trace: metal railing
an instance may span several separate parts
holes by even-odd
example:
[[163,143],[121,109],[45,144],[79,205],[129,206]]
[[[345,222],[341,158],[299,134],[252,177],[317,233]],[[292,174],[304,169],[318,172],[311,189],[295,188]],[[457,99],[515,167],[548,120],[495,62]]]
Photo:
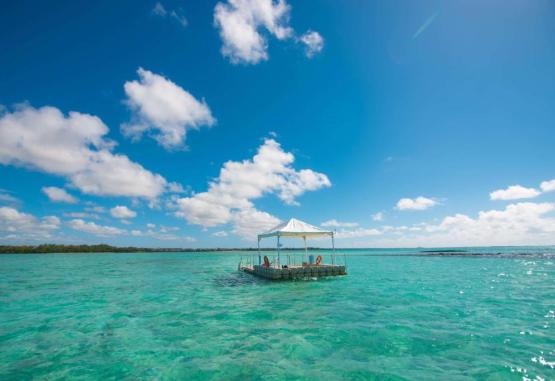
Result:
[[269,253],[261,252],[260,254],[242,255],[238,267],[239,270],[243,268],[248,268],[252,269],[256,265],[264,265],[264,256],[268,257],[270,265],[269,267],[276,268],[292,267],[315,266],[318,256],[322,257],[321,265],[337,265],[347,267],[347,259],[345,254],[332,253],[326,252],[309,252],[308,254],[302,253],[286,253],[282,252],[278,257],[278,253]]

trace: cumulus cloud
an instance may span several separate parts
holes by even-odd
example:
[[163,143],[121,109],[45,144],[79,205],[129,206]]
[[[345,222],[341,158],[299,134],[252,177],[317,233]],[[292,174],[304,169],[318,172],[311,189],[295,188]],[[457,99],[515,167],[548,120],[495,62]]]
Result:
[[186,191],[182,185],[178,183],[174,182],[172,182],[168,184],[168,192],[175,193],[186,193]]
[[73,229],[79,231],[99,236],[109,236],[120,235],[126,233],[125,230],[110,226],[96,224],[95,222],[88,222],[81,219],[74,219],[68,222],[68,226]]
[[113,153],[114,143],[104,137],[109,131],[105,124],[97,117],[72,111],[66,116],[57,108],[48,106],[36,109],[28,105],[16,107],[15,112],[0,114],[0,164],[28,167],[68,178],[73,185],[84,193],[97,195],[128,196],[154,198],[160,195],[165,189],[166,181],[162,176],[154,174],[131,160],[127,156]]
[[290,6],[283,0],[276,2],[272,0],[230,0],[226,3],[218,3],[215,8],[214,15],[214,22],[219,29],[223,44],[221,51],[223,55],[229,58],[232,63],[244,63],[255,64],[260,61],[268,59],[267,49],[268,45],[266,40],[259,30],[263,28],[270,34],[281,40],[288,38],[294,33],[288,25]]
[[419,247],[480,246],[505,245],[550,245],[555,244],[555,219],[553,215],[555,204],[546,203],[520,202],[522,203],[509,204],[505,209],[480,211],[475,218],[464,214],[457,214],[446,217],[438,223],[421,223],[410,226],[385,226],[380,229],[383,234],[375,236],[371,241],[360,241],[355,245],[366,247],[370,246],[385,247]]
[[210,109],[204,100],[199,101],[188,92],[165,77],[143,69],[138,69],[139,80],[129,81],[124,84],[124,89],[127,96],[126,102],[133,113],[131,122],[121,126],[122,132],[127,136],[138,140],[146,132],[151,132],[155,140],[166,149],[173,149],[182,147],[186,139],[186,135],[189,130],[196,130],[203,126],[212,126],[216,121],[212,115]]
[[545,193],[546,192],[548,192],[555,191],[555,179],[547,181],[543,181],[540,185],[541,190]]
[[47,216],[42,218],[38,218],[31,214],[20,212],[16,209],[11,207],[0,207],[0,232],[6,234],[0,238],[7,240],[36,240],[47,239],[52,237],[51,233],[60,228],[60,219],[55,216]]
[[318,32],[312,31],[308,31],[298,39],[305,45],[305,53],[308,58],[311,58],[322,50],[324,45],[324,40],[322,36]]
[[[233,63],[255,64],[268,59],[268,46],[267,35],[283,40],[294,37],[294,30],[289,26],[290,6],[285,0],[230,0],[216,4],[214,12],[214,24],[219,30],[223,45],[221,49],[222,54]],[[306,45],[307,53],[311,56],[321,50],[323,45],[323,39],[317,32],[309,31],[298,39]]]
[[233,233],[247,240],[254,240],[258,233],[269,230],[277,225],[281,222],[278,218],[266,212],[258,210],[254,208],[248,208],[234,212],[232,216],[233,226]]
[[474,218],[461,214],[446,217],[439,225],[424,225],[425,232],[432,233],[433,240],[437,242],[444,241],[451,244],[466,245],[522,245],[531,244],[554,243],[555,219],[545,215],[555,210],[555,205],[551,203],[541,203],[524,202],[509,205],[503,210],[492,210],[479,212],[478,217]]
[[219,231],[212,233],[212,236],[219,237],[227,237],[228,235],[229,234],[225,231]]
[[400,199],[396,205],[396,209],[401,210],[425,210],[438,204],[435,200],[421,196],[414,199],[404,198]]
[[56,187],[50,186],[52,187],[43,187],[42,192],[46,194],[50,201],[57,202],[71,203],[73,204],[78,202],[77,198],[71,195],[64,189]]
[[533,188],[526,188],[522,186],[518,185],[512,185],[507,188],[494,191],[490,193],[490,200],[511,200],[533,198],[539,196],[541,192]]
[[119,205],[110,209],[110,214],[115,218],[123,219],[136,217],[137,213],[134,211],[125,206],[119,206]]
[[252,159],[240,162],[230,161],[226,162],[221,169],[218,177],[209,183],[208,191],[195,194],[190,197],[176,199],[178,211],[176,215],[184,218],[190,223],[210,227],[232,222],[234,226],[234,233],[246,237],[253,237],[251,226],[255,227],[259,230],[270,228],[279,222],[277,218],[269,214],[255,209],[252,200],[258,199],[266,194],[275,194],[285,203],[291,205],[298,205],[296,198],[306,192],[332,186],[326,174],[315,172],[310,169],[295,170],[292,166],[294,159],[293,154],[284,151],[274,139],[266,139]]
[[214,197],[214,195],[207,192],[203,192],[191,197],[178,199],[177,204],[179,211],[175,213],[179,217],[185,218],[189,223],[210,227],[228,223],[231,219],[231,205],[227,204],[221,205]]
[[188,20],[183,14],[182,10],[167,10],[161,2],[157,2],[152,10],[152,14],[163,18],[168,17],[177,21],[182,27],[186,27],[188,24]]
[[335,219],[331,219],[322,223],[321,226],[326,227],[357,227],[358,225],[358,223],[352,222],[340,222]]

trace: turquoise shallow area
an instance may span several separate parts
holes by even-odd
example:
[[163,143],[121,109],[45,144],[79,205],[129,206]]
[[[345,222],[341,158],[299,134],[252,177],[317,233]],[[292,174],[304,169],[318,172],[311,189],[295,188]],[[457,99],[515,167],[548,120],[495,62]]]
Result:
[[483,379],[492,380],[555,379],[555,258],[548,256],[505,258],[380,256],[376,254],[408,253],[404,251],[350,251],[348,276],[323,280],[271,283],[236,272],[239,253],[184,253],[0,255],[0,380],[48,379],[216,379],[269,380],[296,379],[347,380]]

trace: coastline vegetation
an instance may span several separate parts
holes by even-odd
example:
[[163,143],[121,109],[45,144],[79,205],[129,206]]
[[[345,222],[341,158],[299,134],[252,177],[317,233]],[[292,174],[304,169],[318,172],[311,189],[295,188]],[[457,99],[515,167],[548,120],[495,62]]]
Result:
[[[36,254],[59,253],[130,253],[153,252],[206,252],[251,251],[257,251],[257,248],[163,248],[141,247],[131,247],[133,246],[123,247],[113,246],[105,244],[87,245],[42,244],[41,244],[39,245],[0,245],[0,254]],[[275,251],[275,248],[261,248],[260,251]],[[298,248],[281,248],[281,250],[301,250]],[[310,247],[309,250],[319,250],[322,248]]]

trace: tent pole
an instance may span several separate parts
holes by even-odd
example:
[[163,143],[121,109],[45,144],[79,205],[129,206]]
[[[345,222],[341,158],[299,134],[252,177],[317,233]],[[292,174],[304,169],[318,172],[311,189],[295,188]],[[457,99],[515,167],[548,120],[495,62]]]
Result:
[[334,237],[334,233],[333,231],[331,235],[332,241],[332,264],[335,265],[335,248]]
[[280,268],[280,236],[278,233],[277,238],[277,243],[278,259],[278,268]]
[[258,236],[258,246],[257,244],[258,248],[258,265],[261,265],[260,247],[260,236]]
[[305,251],[305,263],[308,263],[308,259],[307,248],[306,236],[303,236]]

